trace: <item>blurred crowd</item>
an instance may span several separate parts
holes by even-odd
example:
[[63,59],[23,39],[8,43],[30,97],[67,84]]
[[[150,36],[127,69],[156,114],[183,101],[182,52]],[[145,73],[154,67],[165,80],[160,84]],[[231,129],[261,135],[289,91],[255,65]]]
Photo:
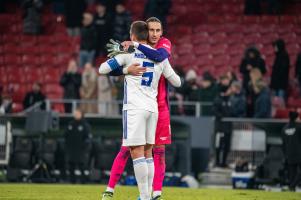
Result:
[[[278,39],[272,43],[275,52],[275,56],[271,71],[268,76],[265,62],[259,50],[254,46],[250,46],[245,50],[245,54],[241,61],[239,74],[234,72],[230,69],[219,77],[217,77],[209,72],[205,72],[200,76],[192,69],[185,74],[182,73],[183,80],[185,80],[184,85],[181,89],[174,91],[176,94],[172,94],[173,98],[179,102],[186,101],[201,102],[201,113],[204,115],[214,115],[218,117],[241,117],[270,118],[272,115],[272,98],[276,97],[285,105],[288,99],[289,92],[290,72],[290,67],[292,63],[287,52],[284,40]],[[300,80],[301,74],[301,51],[295,63],[295,81],[301,84]],[[184,105],[178,107],[177,111],[179,114],[194,115],[194,107]],[[176,68],[180,70],[181,66]]]
[[[283,39],[279,39],[272,44],[275,51],[275,58],[271,73],[267,73],[265,62],[260,52],[254,45],[247,48],[241,62],[239,72],[235,72],[230,69],[219,77],[207,71],[202,74],[198,74],[192,69],[184,73],[181,66],[174,66],[181,76],[184,83],[183,87],[179,89],[170,88],[170,99],[178,102],[176,106],[171,106],[172,113],[183,115],[196,115],[196,109],[194,105],[188,105],[182,102],[201,102],[200,113],[205,116],[228,117],[243,117],[268,118],[272,116],[272,97],[277,96],[285,103],[288,97],[290,66],[294,63],[290,61]],[[80,36],[80,48],[78,59],[71,59],[65,72],[60,79],[60,84],[64,91],[63,98],[67,100],[76,99],[81,99],[86,101],[82,106],[83,111],[89,113],[114,114],[119,112],[120,107],[106,104],[88,104],[89,101],[111,102],[122,101],[123,77],[98,76],[95,67],[95,58],[99,56],[104,57],[107,53],[105,47],[110,38],[122,41],[129,39],[128,31],[132,20],[131,15],[121,0],[54,0],[53,5],[53,13],[64,13],[68,34],[72,37]],[[41,34],[40,19],[40,14],[44,1],[40,0],[22,0],[21,4],[24,9],[24,33]],[[155,16],[159,18],[166,24],[166,20],[171,4],[171,0],[148,0],[144,9],[144,17]],[[38,83],[34,83],[31,91],[26,94],[23,103],[23,108],[26,109],[47,98],[41,91],[43,86]],[[12,97],[0,94],[0,113],[8,113],[12,112]],[[301,85],[301,51],[295,65],[295,78]],[[259,6],[258,1],[246,1],[246,10]],[[65,103],[65,112],[70,113],[72,109],[72,103]],[[278,1],[269,1],[271,6],[278,3]],[[45,104],[40,104],[40,108],[45,110]]]
[[[53,12],[57,14],[64,14],[65,16],[67,31],[69,36],[73,37],[80,36],[79,67],[83,68],[86,63],[93,63],[98,56],[102,57],[106,55],[106,51],[105,46],[111,38],[118,41],[124,41],[129,39],[129,31],[132,20],[131,13],[126,8],[123,0],[55,0],[53,3]],[[47,3],[47,0],[22,0],[21,5],[24,11],[23,19],[24,23],[23,30],[25,34],[42,34],[41,19],[41,11],[44,3]],[[157,16],[166,26],[166,17],[171,6],[171,0],[148,0],[145,5],[143,18],[147,18],[151,16]]]

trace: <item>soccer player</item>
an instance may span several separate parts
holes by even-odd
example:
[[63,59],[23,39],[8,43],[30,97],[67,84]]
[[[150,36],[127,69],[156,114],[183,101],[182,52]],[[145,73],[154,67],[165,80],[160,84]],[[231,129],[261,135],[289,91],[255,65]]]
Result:
[[[162,187],[164,179],[165,173],[165,145],[171,144],[170,116],[169,112],[168,97],[168,88],[166,80],[162,75],[159,82],[157,99],[158,105],[158,109],[159,113],[157,126],[156,133],[156,138],[155,145],[153,151],[154,158],[155,172],[153,187],[153,200],[161,200]],[[171,43],[167,38],[162,37],[163,29],[161,21],[155,17],[151,17],[146,21],[148,25],[149,33],[148,42],[151,46],[156,48],[158,50],[155,50],[144,45],[135,43],[136,47],[142,52],[151,60],[156,62],[160,62],[164,60],[170,56],[171,52]],[[103,200],[112,199],[115,187],[119,180],[123,172],[129,157],[129,148],[122,146],[119,153],[116,157],[112,166],[110,177],[107,189],[103,194]],[[135,65],[129,67],[128,70],[129,74],[138,75],[142,72],[142,69],[138,67],[134,64]],[[128,41],[123,43],[124,47],[127,48],[131,45],[134,45],[132,41]]]
[[[182,84],[179,76],[174,71],[171,67],[167,59],[160,63],[155,63],[150,60],[140,51],[137,48],[134,53],[128,54],[121,54],[100,65],[99,72],[101,74],[107,74],[123,66],[123,73],[127,75],[128,66],[134,63],[140,63],[147,70],[140,76],[125,75],[125,84],[123,114],[123,146],[130,148],[130,153],[133,160],[134,171],[140,193],[140,200],[150,200],[154,173],[154,165],[152,155],[152,146],[155,142],[155,136],[158,117],[157,91],[160,77],[162,73],[173,86],[178,87]],[[146,22],[138,21],[132,24],[130,33],[132,42],[139,42],[150,48],[147,44],[148,34],[148,28]]]

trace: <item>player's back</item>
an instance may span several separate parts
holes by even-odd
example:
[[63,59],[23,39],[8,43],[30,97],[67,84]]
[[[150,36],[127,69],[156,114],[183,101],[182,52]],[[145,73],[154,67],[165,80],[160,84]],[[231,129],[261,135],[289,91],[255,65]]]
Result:
[[[147,58],[143,53],[136,49],[135,52],[131,54],[127,54],[121,55],[124,57],[125,67],[132,65],[130,64],[138,63],[142,66],[146,68],[146,72],[142,76],[138,76],[126,75],[124,83],[124,110],[135,109],[140,109],[147,110],[153,112],[158,112],[157,96],[158,84],[161,75],[163,71],[164,63],[155,63]],[[115,58],[118,60],[118,57]]]

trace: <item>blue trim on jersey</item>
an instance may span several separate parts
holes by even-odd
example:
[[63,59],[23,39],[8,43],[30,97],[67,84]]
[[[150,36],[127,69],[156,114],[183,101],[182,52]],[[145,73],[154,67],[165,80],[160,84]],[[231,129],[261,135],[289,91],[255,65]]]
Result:
[[113,71],[119,68],[121,68],[121,67],[115,58],[111,58],[113,59],[109,59],[107,62],[111,69]]
[[145,158],[141,158],[133,161],[133,165],[137,165],[137,164],[146,162],[146,159]]
[[147,67],[152,68],[154,67],[154,63],[153,62],[149,62],[143,61],[143,67]]

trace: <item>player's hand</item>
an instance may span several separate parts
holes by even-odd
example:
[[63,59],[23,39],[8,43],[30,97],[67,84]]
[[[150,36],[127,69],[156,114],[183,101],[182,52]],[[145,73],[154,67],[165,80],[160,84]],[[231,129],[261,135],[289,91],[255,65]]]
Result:
[[140,67],[142,66],[138,63],[137,63],[130,65],[128,68],[128,74],[135,76],[141,76],[145,71],[146,73],[146,68],[144,67]]
[[134,46],[133,42],[131,41],[125,41],[121,43],[122,46],[125,51],[129,51],[127,50],[131,47],[129,46]]
[[110,42],[106,44],[106,47],[109,53],[108,56],[109,57],[111,58],[119,54],[121,54],[128,53],[124,50],[123,46],[119,43],[121,42],[115,41],[112,39],[110,39]]

